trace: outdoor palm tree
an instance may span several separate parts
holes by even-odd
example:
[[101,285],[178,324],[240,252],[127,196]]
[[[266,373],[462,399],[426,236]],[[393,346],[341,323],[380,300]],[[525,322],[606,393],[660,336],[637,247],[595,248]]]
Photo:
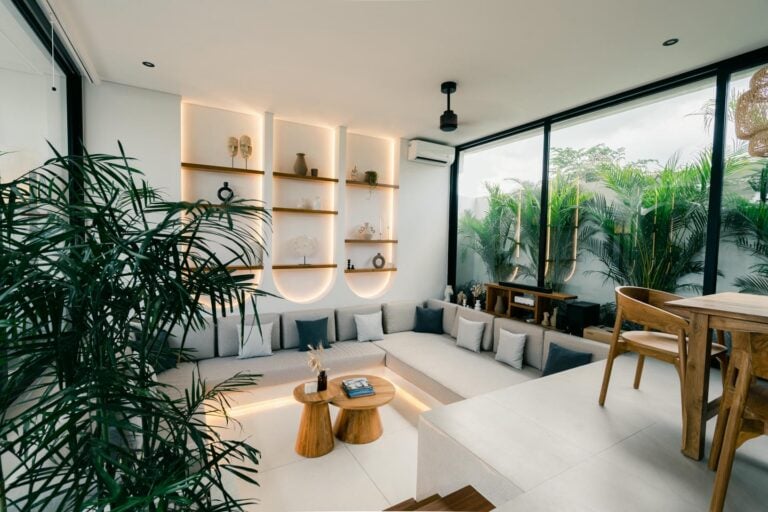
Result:
[[[194,377],[182,398],[157,381],[152,368],[170,353],[165,342],[171,331],[182,332],[182,350],[170,355],[183,359],[183,341],[190,330],[200,329],[209,318],[232,309],[256,311],[256,298],[263,294],[247,276],[232,275],[228,265],[255,265],[265,244],[256,226],[270,219],[260,202],[239,199],[220,206],[205,202],[166,202],[147,184],[125,156],[87,155],[82,157],[60,156],[11,182],[0,184],[0,368],[4,369],[0,385],[0,510],[239,510],[244,503],[231,496],[221,482],[226,471],[252,482],[260,453],[245,442],[223,440],[218,430],[206,422],[206,414],[227,418],[226,393],[257,383],[257,375],[240,374],[213,388]],[[236,255],[223,259],[210,247],[212,239]],[[214,306],[208,310],[203,304],[205,298]]]

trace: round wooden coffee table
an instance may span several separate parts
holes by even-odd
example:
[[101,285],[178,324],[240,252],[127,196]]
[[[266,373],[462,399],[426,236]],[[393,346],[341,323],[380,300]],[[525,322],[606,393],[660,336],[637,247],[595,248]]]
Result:
[[343,393],[339,385],[329,381],[327,390],[321,392],[309,393],[304,393],[304,383],[300,384],[293,389],[293,397],[304,406],[295,445],[295,451],[302,456],[312,458],[324,455],[333,450],[334,440],[328,404],[338,395]]
[[334,431],[337,438],[347,443],[356,444],[365,444],[376,440],[382,435],[383,429],[378,408],[390,402],[395,397],[395,388],[388,380],[379,377],[368,375],[349,375],[330,380],[329,385],[333,384],[341,389],[342,380],[359,377],[365,377],[374,388],[375,394],[371,396],[355,398],[348,398],[343,390],[330,402],[340,409],[335,423]]

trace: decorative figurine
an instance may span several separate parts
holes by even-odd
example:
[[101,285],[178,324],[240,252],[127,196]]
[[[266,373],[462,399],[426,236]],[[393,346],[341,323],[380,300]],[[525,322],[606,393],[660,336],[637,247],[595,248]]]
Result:
[[360,174],[356,166],[355,165],[351,172],[351,181],[356,181],[354,182],[360,181]]
[[444,291],[444,295],[443,300],[446,302],[451,302],[451,298],[454,292],[453,287],[449,284],[445,287]]
[[239,140],[235,137],[228,137],[228,153],[231,158],[231,166],[234,167],[234,158],[237,156],[239,148]]
[[373,257],[372,262],[374,268],[379,269],[383,268],[385,264],[385,260],[384,256],[380,253],[378,253]]
[[233,190],[229,187],[228,182],[224,181],[223,186],[218,189],[217,195],[220,200],[225,203],[229,202],[234,196]]
[[252,155],[253,149],[251,139],[248,135],[241,135],[239,142],[239,146],[240,152],[245,161],[245,169],[249,168],[248,167],[248,159]]
[[550,319],[550,323],[551,327],[556,328],[557,328],[558,308],[559,307],[555,307],[554,309],[553,307],[553,312]]
[[541,323],[542,328],[543,327],[547,327],[550,326],[550,313],[546,312],[544,312],[543,315],[543,319]]

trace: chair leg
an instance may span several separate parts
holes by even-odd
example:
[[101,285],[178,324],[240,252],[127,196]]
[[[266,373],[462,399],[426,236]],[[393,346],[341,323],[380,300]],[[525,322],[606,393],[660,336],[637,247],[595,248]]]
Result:
[[722,384],[724,390],[728,381],[727,378],[727,374],[729,370],[729,358],[727,353],[721,353],[716,356],[716,358],[719,362],[720,366]]
[[[708,465],[709,469],[713,471],[717,469],[722,449],[723,441],[728,418],[730,413],[732,396],[728,389],[724,388],[723,394],[721,398],[717,419]],[[732,370],[729,367],[728,374],[728,379],[730,379]]]
[[611,349],[606,360],[606,366],[604,372],[603,380],[599,398],[599,405],[604,406],[607,394],[608,387],[611,375],[612,370],[613,362],[615,358],[614,350]]
[[721,512],[723,508],[731,473],[740,430],[742,423],[742,419],[751,378],[751,373],[747,365],[740,365],[732,405],[727,418],[719,460],[717,464],[717,470],[710,507],[710,512]]
[[639,389],[641,379],[644,365],[645,357],[644,355],[638,354],[638,357],[636,369],[634,382],[633,386],[635,390]]

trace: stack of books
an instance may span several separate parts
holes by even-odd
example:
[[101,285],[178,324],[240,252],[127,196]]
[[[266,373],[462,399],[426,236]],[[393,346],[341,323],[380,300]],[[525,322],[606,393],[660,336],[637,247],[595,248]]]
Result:
[[342,381],[342,387],[349,398],[353,398],[369,396],[376,394],[373,388],[366,377],[358,377],[354,378],[348,379]]

